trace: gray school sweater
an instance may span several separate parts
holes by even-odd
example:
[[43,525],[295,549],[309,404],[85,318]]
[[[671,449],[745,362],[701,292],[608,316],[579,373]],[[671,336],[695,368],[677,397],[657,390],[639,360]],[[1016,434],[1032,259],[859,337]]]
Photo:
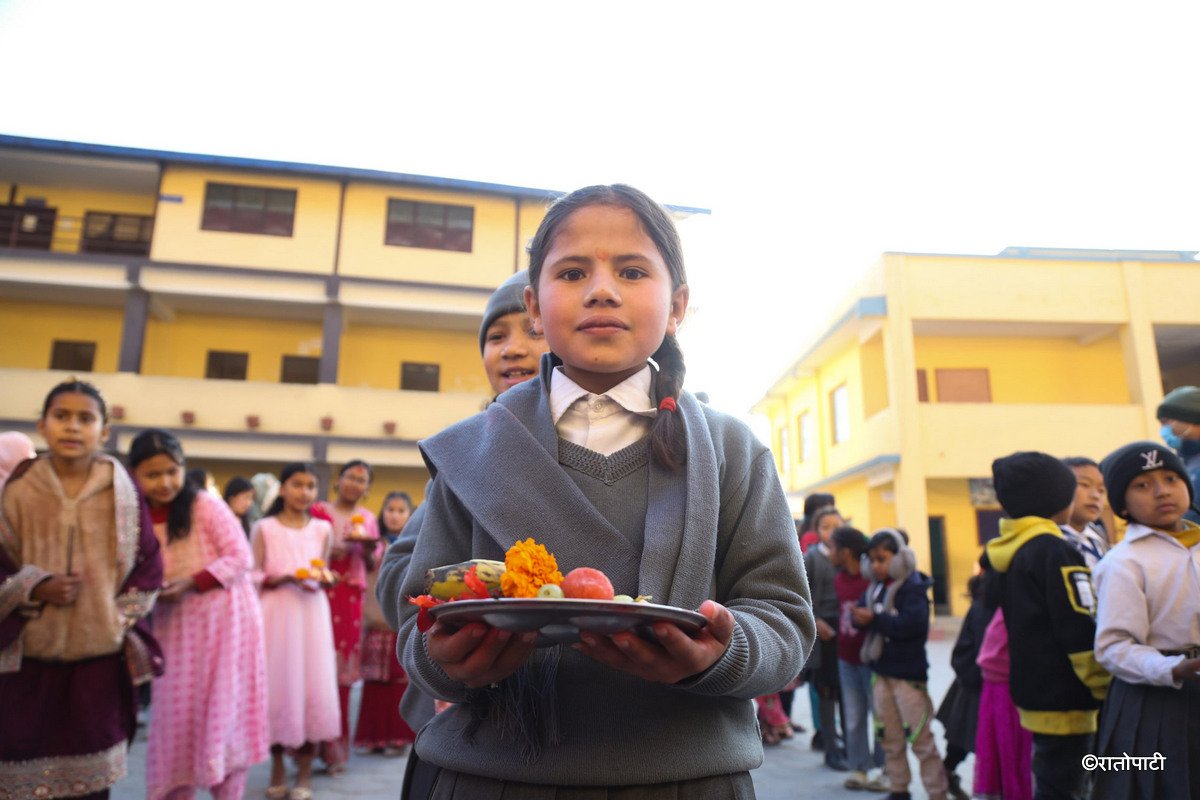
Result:
[[[653,463],[635,468],[598,461],[592,471],[576,450],[560,463],[560,446],[545,399],[545,380],[533,380],[507,391],[488,410],[421,443],[433,477],[399,598],[384,598],[399,613],[399,654],[412,684],[425,693],[460,704],[434,718],[420,733],[415,747],[422,760],[454,770],[508,780],[561,785],[612,785],[658,783],[745,771],[761,764],[762,752],[752,698],[778,690],[794,678],[812,649],[815,633],[807,583],[793,523],[769,452],[742,424],[684,395],[678,407],[688,435],[688,467],[670,474]],[[423,635],[415,630],[416,610],[399,599],[421,592],[425,570],[475,557],[501,559],[513,542],[530,537],[548,546],[564,573],[579,565],[603,569],[620,591],[653,595],[656,602],[694,609],[709,597],[729,607],[736,621],[733,639],[723,656],[705,672],[676,686],[656,684],[622,673],[563,647],[554,687],[561,739],[528,764],[489,718],[468,738],[472,691],[450,678],[426,654]],[[619,490],[620,483],[640,479],[646,483],[636,491]]]

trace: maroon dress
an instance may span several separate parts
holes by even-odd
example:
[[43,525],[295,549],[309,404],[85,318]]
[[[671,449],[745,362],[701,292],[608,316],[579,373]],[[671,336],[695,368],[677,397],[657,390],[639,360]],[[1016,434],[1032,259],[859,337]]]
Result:
[[[162,585],[162,559],[144,502],[121,465],[106,455],[98,455],[87,483],[76,497],[67,499],[45,457],[18,471],[4,486],[4,512],[0,517],[0,718],[0,794],[7,798],[83,797],[105,792],[126,773],[126,752],[136,728],[135,686],[163,672],[163,658],[145,620]],[[28,594],[44,578],[69,571],[94,579],[74,606],[38,608]],[[113,606],[117,636],[78,637],[78,618],[94,611],[97,596]],[[50,531],[60,525],[68,526],[70,544],[53,558],[34,558]],[[73,634],[65,639],[64,657],[34,657],[54,636],[56,627]],[[117,642],[95,654],[75,658],[81,637]],[[97,507],[107,509],[103,519],[93,515]]]

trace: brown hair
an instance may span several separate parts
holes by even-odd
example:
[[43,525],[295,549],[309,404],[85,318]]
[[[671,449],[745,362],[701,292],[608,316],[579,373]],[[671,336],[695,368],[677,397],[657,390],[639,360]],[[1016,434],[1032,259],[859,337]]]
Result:
[[[549,208],[529,246],[530,263],[529,270],[530,284],[536,294],[541,270],[559,228],[573,212],[589,206],[602,205],[628,209],[637,216],[645,232],[654,243],[669,271],[672,292],[687,282],[680,238],[673,222],[666,210],[641,191],[627,184],[586,186],[560,198]],[[677,411],[660,410],[656,415],[650,433],[651,453],[657,464],[673,472],[686,462],[686,433]],[[683,354],[675,335],[667,334],[651,357],[659,367],[654,399],[657,406],[667,397],[678,401],[686,371]]]

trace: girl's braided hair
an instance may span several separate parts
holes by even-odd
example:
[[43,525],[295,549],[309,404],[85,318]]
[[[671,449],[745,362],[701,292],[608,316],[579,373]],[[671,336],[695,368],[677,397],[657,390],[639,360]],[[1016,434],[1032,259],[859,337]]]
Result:
[[[559,228],[572,213],[585,207],[600,205],[627,209],[637,216],[645,232],[654,243],[670,273],[672,293],[687,282],[681,242],[674,223],[665,209],[641,191],[628,185],[615,184],[589,186],[577,190],[559,199],[549,208],[529,246],[530,262],[529,271],[530,283],[536,293],[542,267]],[[671,471],[679,469],[686,461],[686,437],[684,425],[676,412],[671,409],[680,396],[686,371],[683,353],[674,334],[667,334],[651,357],[659,369],[655,385],[655,403],[660,409],[656,415],[650,431],[651,454],[657,464]],[[673,402],[663,409],[663,401],[668,398]]]

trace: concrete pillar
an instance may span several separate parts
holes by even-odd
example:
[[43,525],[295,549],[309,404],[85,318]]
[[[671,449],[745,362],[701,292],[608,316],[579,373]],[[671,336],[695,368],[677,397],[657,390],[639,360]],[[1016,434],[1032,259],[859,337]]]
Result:
[[883,331],[884,358],[890,407],[894,409],[901,462],[896,467],[894,487],[897,524],[907,532],[921,570],[928,572],[931,566],[928,521],[928,505],[926,477],[924,469],[921,415],[921,405],[918,401],[914,336],[912,318],[908,315],[902,269],[905,257],[898,255],[886,255],[883,267],[887,308]]
[[1126,298],[1128,322],[1121,330],[1120,335],[1131,401],[1142,406],[1144,425],[1143,438],[1156,439],[1159,428],[1155,411],[1163,396],[1161,374],[1153,327],[1148,312],[1148,305],[1142,273],[1142,262],[1121,262],[1122,276]]
[[312,465],[318,482],[317,493],[317,500],[328,499],[332,484],[331,466],[328,461],[328,443],[323,440],[315,440],[313,444],[313,450]]
[[340,342],[343,329],[343,309],[339,304],[331,302],[324,307],[322,349],[319,365],[318,382],[325,384],[337,384],[340,350]]
[[144,348],[145,334],[150,305],[150,294],[139,286],[134,286],[129,292],[126,298],[118,363],[118,372],[140,373]]

